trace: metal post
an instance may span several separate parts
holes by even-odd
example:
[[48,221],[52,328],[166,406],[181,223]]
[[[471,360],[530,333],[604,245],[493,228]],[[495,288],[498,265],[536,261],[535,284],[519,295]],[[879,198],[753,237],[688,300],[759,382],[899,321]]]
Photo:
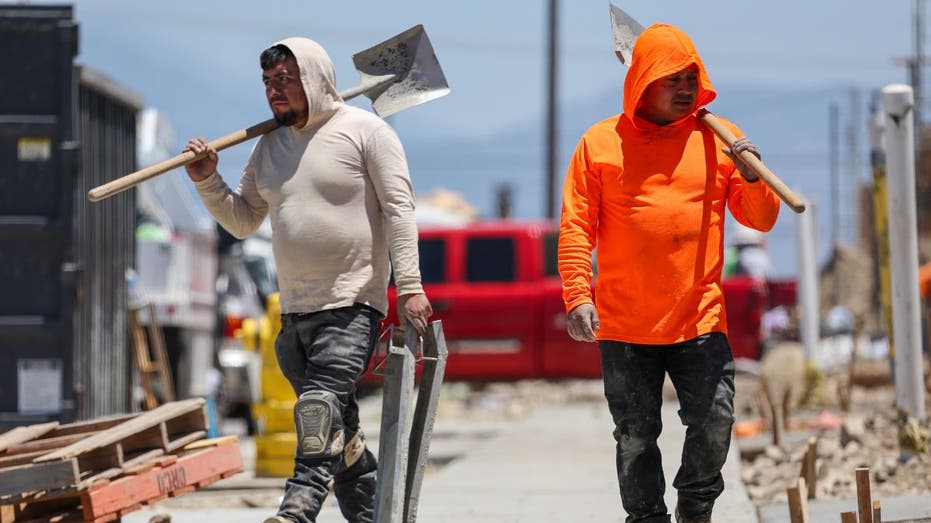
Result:
[[883,88],[889,191],[888,205],[890,210],[889,219],[890,258],[892,271],[893,323],[894,335],[898,349],[895,356],[896,394],[896,403],[899,409],[921,421],[926,419],[921,348],[920,306],[917,275],[918,267],[916,193],[915,186],[914,123],[913,119],[914,99],[912,87],[901,84],[893,84]]
[[816,209],[806,200],[807,212],[796,215],[797,233],[798,273],[798,281],[800,313],[800,321],[799,326],[800,338],[805,350],[806,360],[813,361],[820,339],[820,331],[819,284],[816,258],[815,235],[816,231],[815,220]]
[[884,114],[879,108],[879,93],[876,93],[870,107],[871,115],[869,122],[870,155],[873,177],[873,194],[876,272],[875,270],[876,295],[880,310],[880,317],[888,342],[890,359],[894,357],[894,341],[892,321],[891,288],[891,277],[889,263],[889,241],[887,195],[886,158],[884,139]]
[[409,324],[404,333],[404,346],[395,346],[394,330],[389,338],[385,367],[381,372],[385,377],[380,429],[377,482],[374,515],[375,523],[401,523],[404,509],[404,494],[406,490],[407,457],[410,432],[410,406],[414,381],[414,353],[418,339],[418,332]]
[[405,494],[404,523],[415,523],[419,500],[436,413],[447,360],[447,348],[441,321],[433,321],[425,332],[423,344],[423,368],[411,430],[409,453],[410,460],[407,465],[407,481]]

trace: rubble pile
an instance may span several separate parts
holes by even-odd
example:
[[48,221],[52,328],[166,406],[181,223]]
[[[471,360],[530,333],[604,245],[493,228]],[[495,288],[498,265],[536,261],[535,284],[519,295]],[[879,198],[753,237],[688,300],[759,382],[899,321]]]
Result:
[[[898,439],[899,433],[894,400],[895,391],[891,385],[867,388],[855,387],[850,390],[850,411],[846,413],[836,406],[825,406],[818,412],[799,412],[791,414],[783,444],[779,446],[770,444],[745,452],[746,444],[737,439],[738,445],[742,445],[742,477],[752,502],[757,505],[787,501],[786,489],[794,484],[801,473],[802,461],[808,447],[808,437],[815,437],[817,449],[815,499],[856,499],[855,470],[860,467],[869,467],[873,498],[914,494],[931,494],[931,452],[902,452]],[[927,421],[917,428],[924,434],[928,433],[931,423]]]

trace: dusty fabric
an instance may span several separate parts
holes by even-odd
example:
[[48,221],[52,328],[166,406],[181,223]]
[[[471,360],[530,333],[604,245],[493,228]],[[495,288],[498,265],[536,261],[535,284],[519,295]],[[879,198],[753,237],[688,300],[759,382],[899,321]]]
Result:
[[[600,318],[599,339],[645,344],[669,344],[691,339],[710,332],[726,333],[727,328],[720,280],[723,263],[725,205],[740,223],[765,232],[773,227],[780,207],[776,194],[762,182],[748,183],[721,149],[726,145],[693,114],[661,127],[634,116],[649,83],[694,65],[698,68],[697,108],[712,101],[716,94],[700,59],[688,36],[671,26],[656,23],[639,35],[625,84],[623,113],[594,124],[582,137],[571,159],[564,186],[559,248],[559,265],[567,311],[583,303],[595,303]],[[593,275],[592,252],[597,247],[598,274],[594,296],[590,287]],[[739,137],[744,135],[736,126],[721,119]]]
[[254,147],[235,192],[230,190],[217,173],[196,184],[200,196],[220,224],[236,237],[244,238],[256,230],[266,216],[270,214],[283,313],[308,313],[362,303],[386,314],[390,255],[399,294],[423,293],[419,273],[413,193],[404,151],[396,133],[381,119],[368,111],[345,104],[336,92],[333,64],[321,46],[306,38],[290,38],[280,42],[293,51],[299,65],[301,81],[308,99],[309,117],[304,128],[282,127],[263,136]]
[[720,472],[727,457],[734,417],[734,362],[726,337],[720,333],[714,333],[681,343],[666,345],[640,345],[608,341],[599,342],[606,399],[615,425],[616,467],[622,501],[630,522],[669,522],[663,494],[666,485],[660,450],[657,441],[662,429],[661,416],[663,382],[667,372],[679,398],[681,422],[687,427],[680,467],[673,482],[681,515],[689,521],[704,521],[711,516],[714,502],[723,491],[724,481]]

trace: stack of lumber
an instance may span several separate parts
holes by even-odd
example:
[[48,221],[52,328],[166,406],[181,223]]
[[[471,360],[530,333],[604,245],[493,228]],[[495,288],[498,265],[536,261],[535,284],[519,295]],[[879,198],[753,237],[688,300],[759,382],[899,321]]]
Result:
[[192,399],[168,403],[145,413],[98,419],[63,425],[56,422],[18,427],[0,435],[0,523],[23,522],[102,522],[118,520],[126,513],[167,497],[180,495],[242,471],[242,458],[236,437],[207,440],[208,419],[204,399]]

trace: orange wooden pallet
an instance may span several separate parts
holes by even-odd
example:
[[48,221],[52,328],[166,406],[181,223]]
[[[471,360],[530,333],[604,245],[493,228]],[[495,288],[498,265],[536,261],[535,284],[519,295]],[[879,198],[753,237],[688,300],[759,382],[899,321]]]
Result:
[[179,457],[170,456],[157,460],[153,467],[94,486],[82,493],[81,502],[84,521],[104,521],[111,515],[135,509],[144,504],[149,504],[168,497],[172,497],[192,491],[242,471],[243,464],[239,446],[234,443],[227,443],[213,447],[200,449]]
[[65,497],[59,497],[46,500],[40,496],[33,502],[8,505],[0,518],[3,523],[101,523],[117,520],[123,516],[148,504],[187,493],[242,471],[243,463],[236,437],[211,440],[201,440],[186,447],[178,454],[158,457],[134,469],[125,471],[124,476],[98,482],[89,487]]

